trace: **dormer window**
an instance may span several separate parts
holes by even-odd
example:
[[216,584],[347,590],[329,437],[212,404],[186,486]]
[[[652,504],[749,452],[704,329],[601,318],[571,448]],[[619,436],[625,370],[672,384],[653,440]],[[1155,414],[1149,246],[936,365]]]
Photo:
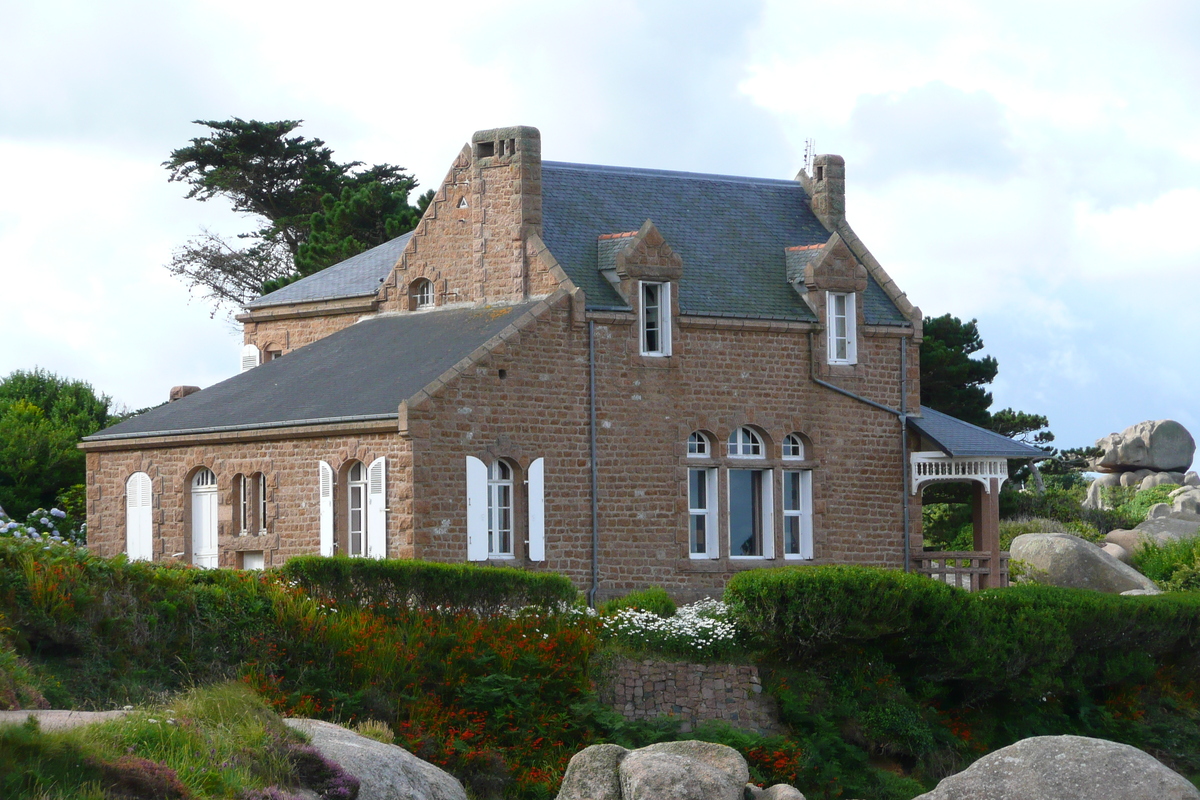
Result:
[[670,283],[640,282],[640,292],[639,323],[641,338],[641,355],[662,357],[671,355],[670,318]]
[[433,284],[430,280],[423,278],[419,278],[410,285],[410,310],[420,310],[434,307],[435,303]]
[[856,364],[856,320],[855,297],[854,293],[826,292],[826,298],[828,345],[828,364]]

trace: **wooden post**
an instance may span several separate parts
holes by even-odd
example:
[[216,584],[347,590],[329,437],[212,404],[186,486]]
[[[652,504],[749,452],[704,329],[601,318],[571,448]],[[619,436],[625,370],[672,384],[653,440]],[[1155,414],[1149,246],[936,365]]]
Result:
[[973,509],[974,551],[989,554],[989,573],[980,576],[979,589],[993,588],[1003,585],[1000,568],[999,505],[999,481],[995,478],[988,478],[990,486],[986,487],[980,482],[974,481]]

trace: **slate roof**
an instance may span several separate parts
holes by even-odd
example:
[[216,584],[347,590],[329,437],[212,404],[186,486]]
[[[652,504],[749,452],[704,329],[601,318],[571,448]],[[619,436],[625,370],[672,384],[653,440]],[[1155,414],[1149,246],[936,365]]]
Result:
[[909,425],[931,440],[944,452],[952,456],[1002,457],[1012,459],[1046,458],[1045,451],[1013,440],[1002,435],[971,424],[925,406],[920,406],[922,417],[907,416],[907,421]]
[[340,421],[358,421],[397,418],[399,406],[537,304],[532,302],[518,305],[432,311],[371,318],[193,394],[86,437],[86,441],[263,428]]
[[359,254],[328,268],[251,301],[246,308],[255,309],[277,305],[374,295],[397,261],[412,235],[410,232]]
[[[682,314],[815,321],[815,316],[787,281],[785,248],[825,243],[832,234],[812,215],[808,197],[799,182],[554,162],[546,161],[542,169],[543,239],[571,279],[586,292],[590,308],[628,310],[628,306],[598,270],[598,236],[637,230],[649,218],[683,261],[684,273],[678,294]],[[863,302],[866,323],[901,325],[909,323],[871,277]]]

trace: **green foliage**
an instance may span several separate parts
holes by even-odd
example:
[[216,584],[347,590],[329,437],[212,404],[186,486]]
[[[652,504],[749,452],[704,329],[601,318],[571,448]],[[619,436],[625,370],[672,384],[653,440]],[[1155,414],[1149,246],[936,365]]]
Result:
[[1132,554],[1133,565],[1141,572],[1153,580],[1166,591],[1200,591],[1200,536],[1161,544],[1148,540]]
[[928,318],[923,323],[924,336],[920,348],[921,370],[921,403],[962,420],[986,428],[992,415],[988,412],[993,396],[982,387],[992,382],[998,371],[997,360],[992,356],[976,359],[970,357],[984,347],[974,319],[966,323],[949,314]]
[[416,209],[408,204],[408,196],[413,183],[409,182],[385,187],[382,183],[373,182],[363,186],[345,186],[337,199],[331,193],[323,198],[321,210],[312,215],[308,240],[299,247],[295,258],[296,274],[306,276],[347,259],[370,248],[388,241],[414,228],[421,217]]
[[[924,337],[920,346],[920,394],[921,404],[965,421],[1041,448],[1049,457],[1056,454],[1050,445],[1055,436],[1047,429],[1049,422],[1045,416],[1007,408],[991,413],[992,395],[985,389],[998,374],[998,363],[994,357],[973,358],[984,346],[974,319],[964,323],[959,318],[946,314],[938,317],[928,318],[923,323]],[[929,500],[939,502],[962,502],[962,497],[954,493],[954,487],[932,487]]]
[[1200,726],[1174,732],[1140,723],[1173,703],[1195,715],[1195,691],[1200,688],[1200,595],[1178,594],[1133,598],[1035,585],[968,594],[916,576],[849,567],[765,569],[739,574],[728,585],[726,595],[772,661],[782,664],[781,709],[798,738],[816,741],[833,729],[870,752],[912,763],[913,774],[928,783],[984,753],[1030,735],[1069,733],[1102,737],[1157,751],[1170,746],[1169,758],[1188,775],[1200,767],[1189,743],[1200,739]]
[[653,587],[648,589],[635,591],[621,597],[612,599],[601,604],[597,610],[602,616],[608,616],[624,609],[634,609],[650,612],[660,617],[666,618],[675,615],[677,609],[674,602],[666,591],[660,587]]
[[209,135],[192,139],[190,145],[173,151],[163,166],[172,172],[169,180],[189,185],[188,197],[205,201],[219,196],[229,201],[235,211],[258,217],[260,228],[241,237],[244,247],[207,231],[178,250],[168,269],[218,303],[243,304],[264,291],[278,287],[413,228],[425,206],[409,207],[407,197],[417,182],[398,167],[384,163],[363,169],[360,162],[338,163],[324,141],[291,135],[302,122],[295,120],[265,122],[235,118],[227,121],[195,121],[209,129]]
[[1143,490],[1132,487],[1110,487],[1102,490],[1102,497],[1106,505],[1112,505],[1111,511],[1120,522],[1124,528],[1132,528],[1144,521],[1151,507],[1159,503],[1171,503],[1170,494],[1181,487],[1171,484],[1164,484]]
[[107,424],[110,399],[103,395],[97,396],[89,383],[62,378],[36,367],[33,371],[15,371],[0,381],[0,506],[13,518],[20,519],[36,508],[53,506],[59,492],[75,484],[83,484],[85,456],[75,447],[80,438],[95,432]]
[[439,608],[451,611],[467,611],[489,615],[509,609],[533,606],[543,609],[553,609],[574,604],[579,594],[567,578],[558,574],[527,571],[513,568],[427,562],[406,559],[384,560],[337,557],[303,556],[288,560],[281,573],[314,597],[328,598],[341,606],[372,609],[380,614],[416,608]]
[[705,599],[679,608],[673,616],[665,617],[651,611],[643,611],[636,607],[619,609],[602,619],[605,642],[616,645],[631,655],[680,659],[696,662],[739,660],[749,657],[745,639],[724,603],[711,599]]
[[17,800],[48,797],[201,798],[271,796],[268,790],[299,785],[317,788],[298,765],[313,758],[312,749],[305,746],[242,684],[224,684],[187,692],[165,703],[132,712],[125,717],[61,732],[41,732],[35,724],[0,728],[0,796]]

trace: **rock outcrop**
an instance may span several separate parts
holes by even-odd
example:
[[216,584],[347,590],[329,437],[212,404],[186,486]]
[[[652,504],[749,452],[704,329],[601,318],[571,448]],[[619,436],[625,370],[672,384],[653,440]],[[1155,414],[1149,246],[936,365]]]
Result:
[[340,726],[317,719],[285,719],[288,726],[309,736],[313,746],[324,757],[335,762],[360,782],[358,800],[467,800],[466,792],[458,780],[437,767],[422,760],[400,747],[362,736]]
[[742,800],[749,795],[757,800],[804,800],[804,795],[793,787],[780,784],[764,790],[748,784],[749,772],[744,758],[735,750],[727,746],[697,741],[662,743],[631,751],[614,745],[595,745],[580,751],[570,760],[557,800]]
[[978,797],[993,800],[1173,800],[1200,800],[1200,792],[1187,780],[1148,754],[1131,746],[1092,738],[1065,735],[1036,737],[1023,740],[981,758],[964,771],[941,781],[933,791],[919,796],[916,800],[973,800]]
[[1013,540],[1010,550],[1011,561],[1020,561],[1029,571],[1029,579],[1055,586],[1088,589],[1109,593],[1122,593],[1131,589],[1157,593],[1158,589],[1154,582],[1094,544],[1070,534],[1050,533],[1022,534]]
[[1118,433],[1114,433],[1097,441],[1096,445],[1105,451],[1097,462],[1097,467],[1104,472],[1127,472],[1144,468],[1156,472],[1185,471],[1191,464],[1196,446],[1191,434],[1180,424],[1172,420],[1143,421]]

